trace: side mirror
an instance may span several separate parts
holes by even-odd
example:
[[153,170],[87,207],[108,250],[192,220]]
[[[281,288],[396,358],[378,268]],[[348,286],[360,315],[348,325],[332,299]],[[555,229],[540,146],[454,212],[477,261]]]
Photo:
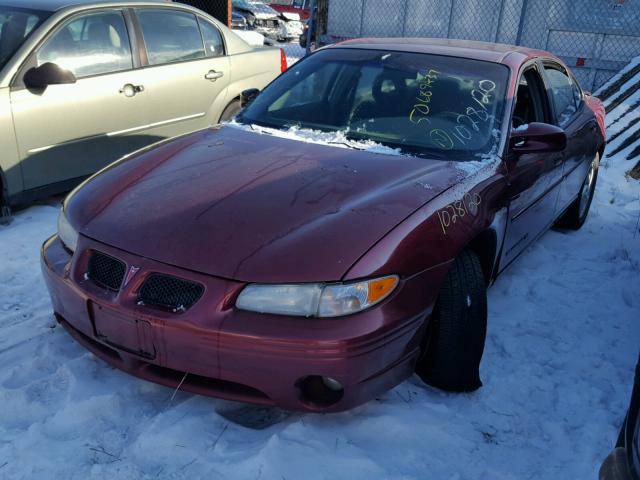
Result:
[[71,84],[76,83],[76,77],[71,71],[64,69],[55,63],[47,62],[37,67],[33,67],[26,72],[23,78],[25,86],[30,89],[43,89],[50,85],[65,84]]
[[520,126],[511,130],[509,143],[511,151],[518,154],[532,153],[555,152],[564,150],[567,142],[564,130],[556,126],[544,123],[533,122],[530,124]]
[[260,90],[255,88],[251,88],[253,89],[248,89],[241,92],[240,99],[240,103],[242,108],[243,108],[253,101],[258,95],[260,92]]

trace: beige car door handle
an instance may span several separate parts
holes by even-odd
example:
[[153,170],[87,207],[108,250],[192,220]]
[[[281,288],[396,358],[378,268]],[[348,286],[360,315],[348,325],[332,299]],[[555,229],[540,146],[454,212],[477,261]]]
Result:
[[223,77],[224,73],[222,72],[218,72],[214,70],[210,70],[205,76],[205,79],[212,81],[215,81],[220,78]]
[[120,89],[119,93],[123,94],[127,97],[134,97],[135,95],[144,91],[144,86],[142,85],[135,85],[128,83],[130,84],[126,84]]

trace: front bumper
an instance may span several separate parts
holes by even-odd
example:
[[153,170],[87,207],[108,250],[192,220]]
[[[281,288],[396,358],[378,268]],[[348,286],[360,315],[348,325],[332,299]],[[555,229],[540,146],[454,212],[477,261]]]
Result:
[[303,32],[303,26],[301,22],[293,21],[283,22],[280,33],[280,37],[288,39],[297,39]]
[[[81,236],[76,253],[72,257],[55,235],[44,243],[41,254],[42,268],[57,320],[77,341],[104,361],[135,376],[174,388],[182,382],[181,389],[210,396],[303,411],[341,411],[361,404],[396,385],[413,373],[430,309],[425,303],[424,279],[421,275],[403,283],[390,298],[370,310],[344,318],[316,319],[257,314],[234,309],[235,299],[245,284],[184,270],[131,254]],[[144,279],[152,272],[175,276],[203,284],[205,291],[199,301],[185,312],[176,313],[138,304],[137,293]],[[140,269],[118,293],[102,289],[87,277],[89,255],[95,249]],[[312,376],[324,376],[337,379],[344,387],[341,398],[329,404],[310,395],[304,387],[304,379]],[[445,272],[429,272],[440,276]]]

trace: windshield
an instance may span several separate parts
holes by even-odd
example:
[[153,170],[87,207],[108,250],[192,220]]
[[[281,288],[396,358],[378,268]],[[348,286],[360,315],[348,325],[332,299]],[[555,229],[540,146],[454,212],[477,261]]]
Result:
[[49,14],[45,12],[31,10],[20,8],[0,6],[0,69],[2,69],[13,55],[35,29]]
[[239,122],[280,129],[298,128],[340,133],[351,139],[373,141],[413,155],[460,160],[474,160],[476,156],[495,153],[500,140],[500,127],[508,78],[508,68],[503,65],[463,58],[427,54],[339,48],[323,50],[294,65],[260,94],[238,117]]

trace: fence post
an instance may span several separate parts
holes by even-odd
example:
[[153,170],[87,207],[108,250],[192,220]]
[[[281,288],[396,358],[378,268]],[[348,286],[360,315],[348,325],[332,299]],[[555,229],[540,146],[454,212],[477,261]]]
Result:
[[528,0],[523,0],[522,6],[521,8],[520,19],[517,32],[515,44],[520,45],[521,43],[523,27],[524,27],[524,22],[527,10],[528,10]]
[[[308,55],[311,51],[311,43],[312,39],[317,39],[317,35],[316,31],[318,27],[316,3],[316,0],[310,0],[310,16],[308,21],[309,23],[306,34],[307,33],[305,54]],[[312,35],[312,30],[314,31]]]
[[499,14],[498,16],[498,20],[495,33],[494,40],[495,43],[498,43],[499,36],[501,27],[502,26],[504,9],[505,4],[506,0],[502,0],[500,6]]
[[449,21],[448,25],[446,38],[451,38],[451,30],[453,18],[454,2],[456,0],[451,0],[449,15]]

